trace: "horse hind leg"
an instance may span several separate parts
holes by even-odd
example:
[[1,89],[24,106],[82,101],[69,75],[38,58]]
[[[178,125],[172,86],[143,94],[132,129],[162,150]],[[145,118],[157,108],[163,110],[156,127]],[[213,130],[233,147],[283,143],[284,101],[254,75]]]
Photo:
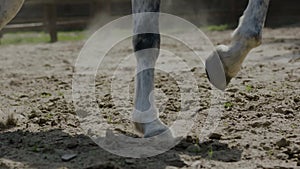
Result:
[[[232,36],[232,41],[229,46],[221,45],[216,47],[216,51],[211,54],[206,61],[206,69],[210,82],[216,87],[222,90],[224,90],[232,78],[236,76],[240,69],[243,62],[250,50],[260,45],[262,37],[262,29],[263,29],[268,9],[269,0],[249,0],[249,3],[243,15],[240,19],[239,25],[233,33]],[[225,78],[226,82],[222,85],[218,84],[218,78],[216,75],[223,73],[223,72],[216,73],[215,70],[220,70],[223,69],[225,73]],[[213,63],[217,60],[221,60],[223,68],[216,68],[217,63]]]
[[18,12],[21,8],[23,3],[24,3],[24,0],[0,0],[0,30],[15,17]]

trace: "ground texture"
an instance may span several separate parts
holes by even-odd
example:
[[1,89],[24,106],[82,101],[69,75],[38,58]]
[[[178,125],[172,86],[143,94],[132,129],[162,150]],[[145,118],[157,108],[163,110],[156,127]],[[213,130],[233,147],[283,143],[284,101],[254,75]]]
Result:
[[[199,99],[198,119],[194,119],[195,125],[186,137],[177,146],[162,154],[153,157],[137,159],[121,157],[110,153],[96,145],[82,130],[73,105],[72,96],[72,79],[76,60],[84,42],[60,42],[52,44],[16,45],[10,45],[0,46],[0,108],[5,116],[12,114],[17,121],[11,120],[12,126],[1,126],[0,135],[0,169],[20,168],[53,169],[62,168],[81,169],[126,168],[242,168],[300,168],[300,28],[264,29],[263,44],[250,53],[237,78],[233,79],[225,93],[223,114],[220,123],[209,139],[198,144],[198,137],[210,107],[210,93],[212,89],[207,81],[202,64],[189,58],[190,52],[178,42],[165,38],[162,47],[175,52],[191,65],[190,70],[198,81]],[[118,63],[118,58],[125,56],[131,52],[131,40],[125,40],[113,48],[100,66],[95,81],[97,102],[103,116],[116,132],[137,136],[130,121],[123,116],[132,110],[133,77],[129,82],[131,92],[130,103],[124,103],[124,107],[116,106],[112,100],[111,87],[112,73]],[[156,71],[156,87],[159,92],[157,98],[165,100],[160,116],[165,123],[171,125],[180,109],[180,90],[175,80],[171,75],[161,71]],[[230,30],[221,32],[206,32],[214,44],[228,44],[230,37]],[[161,65],[171,65],[177,63],[162,56]],[[212,51],[205,51],[205,44],[199,44],[199,47],[193,49],[206,54]],[[63,161],[62,156],[68,154],[75,154],[75,158]],[[135,69],[133,64],[122,71],[131,71]],[[184,35],[185,39],[193,42],[193,36]],[[181,76],[180,71],[188,71],[179,69],[174,75]]]

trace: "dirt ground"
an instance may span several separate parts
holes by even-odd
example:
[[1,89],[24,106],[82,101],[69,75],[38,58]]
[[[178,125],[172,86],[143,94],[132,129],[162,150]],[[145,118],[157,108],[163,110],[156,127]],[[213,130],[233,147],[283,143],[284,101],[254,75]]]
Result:
[[[188,59],[189,52],[178,43],[167,39],[163,41],[162,48],[172,49],[193,65],[190,70],[198,81],[199,95],[199,115],[192,130],[177,146],[162,154],[153,157],[137,159],[121,157],[110,153],[101,148],[85,135],[79,125],[72,99],[72,79],[75,61],[85,41],[75,42],[60,42],[52,44],[35,44],[0,46],[0,100],[2,115],[13,114],[16,121],[16,126],[2,127],[0,131],[0,169],[24,168],[49,169],[67,168],[76,169],[134,168],[153,168],[157,169],[172,168],[259,168],[267,169],[276,168],[300,168],[300,32],[300,28],[279,28],[277,29],[264,29],[263,44],[251,52],[237,78],[233,79],[225,93],[224,112],[218,127],[207,141],[198,144],[197,139],[210,107],[210,93],[212,89],[206,79],[205,72],[201,64]],[[123,107],[118,107],[112,102],[111,89],[112,73],[115,68],[117,58],[131,52],[131,40],[125,40],[111,50],[108,57],[101,65],[96,77],[96,92],[97,102],[101,111],[108,122],[113,125],[115,131],[137,136],[129,120],[124,118],[124,113],[132,111],[132,100]],[[163,92],[167,98],[160,116],[163,121],[169,125],[175,120],[180,107],[179,87],[173,77],[161,71],[156,71],[156,88]],[[221,32],[206,32],[215,45],[228,43],[230,39],[230,30]],[[67,154],[76,154],[75,158],[66,161],[62,161],[62,156]],[[199,52],[208,53],[212,51],[205,51],[203,46],[199,45]],[[177,64],[170,59],[168,62],[162,61],[162,64]],[[130,79],[130,90],[133,91],[133,79]],[[127,70],[134,71],[134,62]],[[194,37],[185,36],[188,40]]]

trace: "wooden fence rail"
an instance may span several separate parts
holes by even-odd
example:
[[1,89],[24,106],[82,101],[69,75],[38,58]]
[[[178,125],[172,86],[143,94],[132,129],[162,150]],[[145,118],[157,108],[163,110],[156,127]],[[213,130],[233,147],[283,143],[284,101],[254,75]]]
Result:
[[[30,30],[43,30],[49,32],[51,38],[51,42],[57,41],[57,31],[62,30],[73,30],[84,29],[95,16],[99,12],[106,13],[111,16],[119,16],[126,15],[131,13],[131,0],[25,0],[25,3],[20,12],[12,22],[4,28],[2,33],[15,31]],[[180,16],[199,26],[210,24],[223,24],[236,25],[239,17],[241,16],[247,4],[248,0],[162,0],[162,12],[164,12]],[[300,0],[271,0],[266,26],[278,26],[296,24],[300,24]]]
[[[10,24],[5,27],[1,33],[18,31],[29,30],[43,30],[49,33],[51,42],[55,42],[58,40],[57,35],[58,28],[66,29],[69,28],[78,28],[76,29],[84,28],[92,17],[95,16],[98,11],[109,12],[110,6],[110,1],[106,0],[26,0],[20,12],[16,17]],[[85,16],[69,16],[66,17],[58,15],[63,12],[63,10],[59,10],[59,7],[64,5],[73,6],[75,5],[88,7],[88,14],[85,14]],[[26,16],[29,12],[30,16]],[[36,13],[33,15],[31,14]]]

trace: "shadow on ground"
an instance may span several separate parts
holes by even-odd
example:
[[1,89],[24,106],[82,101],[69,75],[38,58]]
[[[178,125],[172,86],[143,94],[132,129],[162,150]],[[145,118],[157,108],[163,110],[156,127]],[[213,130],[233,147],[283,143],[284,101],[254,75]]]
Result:
[[[168,166],[183,167],[188,165],[179,156],[186,154],[206,159],[229,162],[239,161],[241,158],[242,151],[234,148],[229,148],[227,144],[224,144],[217,141],[209,141],[199,145],[200,149],[193,151],[189,151],[194,144],[194,140],[183,140],[174,148],[160,155],[153,157],[141,159],[136,159],[120,157],[104,150],[97,146],[89,137],[82,135],[75,135],[73,136],[57,129],[44,132],[38,132],[34,133],[30,132],[25,132],[20,130],[12,132],[4,132],[0,133],[0,168],[39,168],[43,169],[50,168],[59,168],[63,167],[72,168],[98,169],[113,168],[152,168],[163,169]],[[66,154],[77,154],[76,158],[69,161],[62,161],[61,156]]]

